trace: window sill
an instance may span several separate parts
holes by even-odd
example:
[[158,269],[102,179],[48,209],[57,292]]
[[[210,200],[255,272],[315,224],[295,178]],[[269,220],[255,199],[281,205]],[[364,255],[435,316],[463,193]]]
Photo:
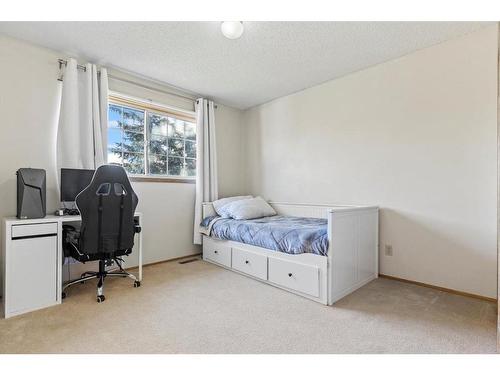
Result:
[[133,175],[128,178],[133,182],[148,182],[171,183],[178,183],[195,184],[197,179],[193,178],[188,178],[178,177],[180,178],[172,177],[151,176],[147,175]]

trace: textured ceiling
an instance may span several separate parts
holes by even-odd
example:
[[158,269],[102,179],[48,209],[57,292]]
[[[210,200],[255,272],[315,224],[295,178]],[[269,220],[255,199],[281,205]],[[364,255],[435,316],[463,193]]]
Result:
[[221,35],[219,22],[0,22],[0,32],[94,62],[130,71],[212,98],[221,103],[244,109],[409,53],[473,31],[488,24],[476,22],[245,22],[245,32],[239,40],[228,40]]

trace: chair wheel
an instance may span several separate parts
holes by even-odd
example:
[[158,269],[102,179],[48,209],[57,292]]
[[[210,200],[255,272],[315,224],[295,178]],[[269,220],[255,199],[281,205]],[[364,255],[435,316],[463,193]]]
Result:
[[80,284],[85,284],[85,281],[80,281]]
[[62,292],[61,297],[63,299],[67,298],[66,297],[66,293],[64,292]]
[[137,288],[141,286],[141,282],[139,281],[134,281],[134,286],[133,284],[134,288]]
[[103,295],[99,295],[101,296],[97,296],[97,302],[100,303],[105,301],[105,296]]

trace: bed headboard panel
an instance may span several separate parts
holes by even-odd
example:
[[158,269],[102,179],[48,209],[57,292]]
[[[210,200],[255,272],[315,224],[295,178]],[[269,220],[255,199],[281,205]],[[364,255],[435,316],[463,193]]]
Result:
[[213,216],[217,215],[211,202],[206,202],[202,203],[202,217],[203,219],[209,216]]

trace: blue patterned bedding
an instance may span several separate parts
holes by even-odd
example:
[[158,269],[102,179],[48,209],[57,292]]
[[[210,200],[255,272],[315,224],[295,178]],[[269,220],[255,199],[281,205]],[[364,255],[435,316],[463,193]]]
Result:
[[326,256],[328,251],[327,219],[294,217],[277,215],[263,218],[244,220],[238,220],[216,216],[206,217],[201,224],[200,232],[218,239],[230,240],[291,254],[311,253]]

